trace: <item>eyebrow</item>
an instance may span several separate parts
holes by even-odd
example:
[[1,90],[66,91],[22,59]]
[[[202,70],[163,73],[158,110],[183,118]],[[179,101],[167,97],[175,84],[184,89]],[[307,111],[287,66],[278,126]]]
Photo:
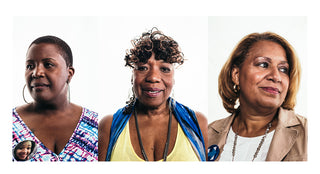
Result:
[[[40,60],[42,61],[46,61],[50,60],[57,61],[55,59],[51,58],[44,58]],[[27,59],[29,60],[26,60],[26,62],[30,62],[34,60]]]
[[[265,59],[269,62],[272,62],[272,59],[268,57],[263,56],[259,56],[254,59],[261,58]],[[280,64],[289,64],[288,61],[281,61]]]

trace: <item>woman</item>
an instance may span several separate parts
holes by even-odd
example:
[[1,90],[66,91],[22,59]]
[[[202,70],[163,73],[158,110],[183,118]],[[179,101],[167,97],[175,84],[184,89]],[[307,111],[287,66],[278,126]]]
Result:
[[29,47],[26,57],[26,67],[25,74],[26,84],[24,88],[27,87],[34,101],[13,109],[13,149],[20,141],[29,140],[35,141],[38,147],[36,154],[29,161],[97,161],[98,151],[97,142],[98,144],[97,127],[97,113],[91,111],[87,109],[72,103],[68,99],[69,84],[74,74],[73,61],[71,49],[64,41],[57,37],[53,36],[43,36],[33,41]]
[[118,110],[115,114],[104,117],[99,124],[99,160],[104,161],[172,161],[202,161],[206,160],[205,146],[207,141],[207,132],[206,119],[201,113],[193,111],[187,107],[175,101],[173,98],[169,97],[174,83],[174,64],[183,64],[183,55],[180,51],[178,43],[158,30],[143,33],[140,38],[132,41],[134,47],[125,55],[126,66],[133,68],[132,85],[133,96],[127,106]]
[[[292,47],[285,39],[274,33],[267,32],[263,33],[253,33],[244,37],[236,47],[222,69],[219,78],[219,93],[222,99],[225,109],[233,115],[211,123],[208,128],[209,146],[218,146],[220,153],[213,156],[209,153],[208,158],[223,161],[303,161],[307,160],[307,119],[294,113],[295,102],[300,80],[300,65]],[[236,109],[236,103],[239,103]]]

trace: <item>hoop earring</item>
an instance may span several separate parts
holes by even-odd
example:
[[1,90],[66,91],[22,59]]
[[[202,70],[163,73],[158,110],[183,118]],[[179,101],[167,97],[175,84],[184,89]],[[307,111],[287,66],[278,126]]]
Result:
[[68,91],[67,95],[69,103],[71,103],[71,96],[70,98],[71,94],[70,91],[70,87],[69,83],[67,83],[68,87]]
[[24,100],[26,104],[30,104],[30,103],[26,101],[24,94],[25,89],[26,85],[27,84],[25,84],[22,91],[23,100]]

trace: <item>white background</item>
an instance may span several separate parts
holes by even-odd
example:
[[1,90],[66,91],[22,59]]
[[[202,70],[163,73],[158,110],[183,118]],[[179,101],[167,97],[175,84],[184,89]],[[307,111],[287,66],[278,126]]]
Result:
[[262,33],[267,31],[274,32],[285,38],[294,48],[301,64],[301,70],[302,68],[300,87],[297,97],[297,103],[294,109],[297,114],[307,117],[307,92],[308,58],[307,51],[308,47],[307,40],[307,17],[290,17],[272,16],[267,17],[263,16],[247,17],[219,17],[211,16],[209,19],[209,75],[209,118],[209,122],[223,118],[231,114],[224,109],[221,97],[218,93],[218,77],[222,67],[229,57],[234,48],[242,38],[249,34],[256,32]]
[[[318,149],[319,141],[319,116],[318,112],[319,102],[319,63],[320,18],[319,5],[316,0],[306,0],[302,1],[298,0],[271,0],[267,1],[245,0],[240,1],[236,0],[199,0],[195,1],[181,0],[164,0],[160,1],[140,0],[133,1],[127,0],[110,1],[92,0],[88,1],[78,0],[58,0],[54,1],[32,0],[17,0],[0,4],[0,17],[1,25],[0,29],[1,63],[4,65],[0,68],[1,78],[1,110],[3,111],[1,123],[2,140],[1,147],[3,150],[1,161],[3,171],[15,173],[29,172],[36,173],[64,173],[68,172],[83,173],[159,173],[264,173],[313,173],[319,170],[319,158],[320,154]],[[116,163],[17,163],[11,163],[11,151],[6,149],[11,149],[12,134],[11,130],[12,120],[11,121],[12,107],[16,105],[12,95],[15,93],[21,93],[22,87],[17,92],[13,85],[16,80],[14,75],[19,66],[17,66],[13,58],[17,50],[14,50],[13,37],[13,16],[20,16],[125,16],[133,16],[142,21],[147,16],[231,16],[308,16],[307,39],[308,68],[307,87],[307,112],[309,123],[309,155],[308,162],[302,162],[284,163],[280,162],[262,163],[241,162],[239,163],[223,162],[219,163],[197,163],[185,162],[181,163],[177,162],[173,163],[128,163],[124,162]],[[63,38],[70,44],[75,53],[76,46],[67,38]],[[21,48],[24,53],[27,48]],[[77,76],[79,70],[76,70],[75,76]],[[139,35],[141,30],[134,34]],[[72,83],[73,87],[77,86]]]

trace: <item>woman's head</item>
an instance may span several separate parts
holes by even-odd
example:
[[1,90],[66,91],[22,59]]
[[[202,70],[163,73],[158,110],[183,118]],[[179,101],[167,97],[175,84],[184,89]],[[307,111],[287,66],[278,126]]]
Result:
[[30,93],[34,100],[40,102],[52,102],[53,100],[62,99],[67,97],[67,92],[68,84],[71,80],[74,73],[74,69],[72,66],[73,63],[71,50],[69,46],[62,40],[54,36],[45,36],[37,39],[31,43],[27,52],[26,59],[26,68],[25,75],[26,83],[28,87]]
[[[257,100],[253,101],[258,104],[260,100],[268,99],[269,102],[287,109],[293,109],[295,105],[295,99],[298,91],[300,79],[300,64],[292,46],[283,38],[275,33],[267,32],[263,33],[253,33],[246,36],[240,41],[223,67],[219,76],[219,93],[222,98],[224,107],[228,112],[233,113],[236,109],[234,107],[236,102],[242,94],[242,98],[250,95]],[[249,77],[244,75],[255,76],[254,80],[249,81]],[[246,94],[246,90],[251,91]]]
[[181,51],[177,42],[170,37],[165,35],[161,31],[155,30],[148,31],[150,32],[143,33],[141,37],[132,41],[133,47],[125,56],[126,66],[133,67],[133,74],[132,78],[133,90],[136,98],[142,103],[151,107],[158,107],[162,104],[169,98],[172,88],[174,84],[174,63],[183,64],[184,59]]
[[71,49],[67,43],[61,39],[55,36],[53,36],[47,35],[49,36],[44,36],[40,37],[35,40],[30,44],[29,49],[33,44],[37,45],[36,44],[46,43],[44,44],[52,44],[56,46],[59,51],[60,54],[65,60],[67,67],[72,67],[73,65],[73,57]]
[[34,142],[30,140],[28,140],[18,143],[14,149],[14,156],[17,161],[23,161],[28,160],[29,155],[31,154],[35,146],[35,143]]

